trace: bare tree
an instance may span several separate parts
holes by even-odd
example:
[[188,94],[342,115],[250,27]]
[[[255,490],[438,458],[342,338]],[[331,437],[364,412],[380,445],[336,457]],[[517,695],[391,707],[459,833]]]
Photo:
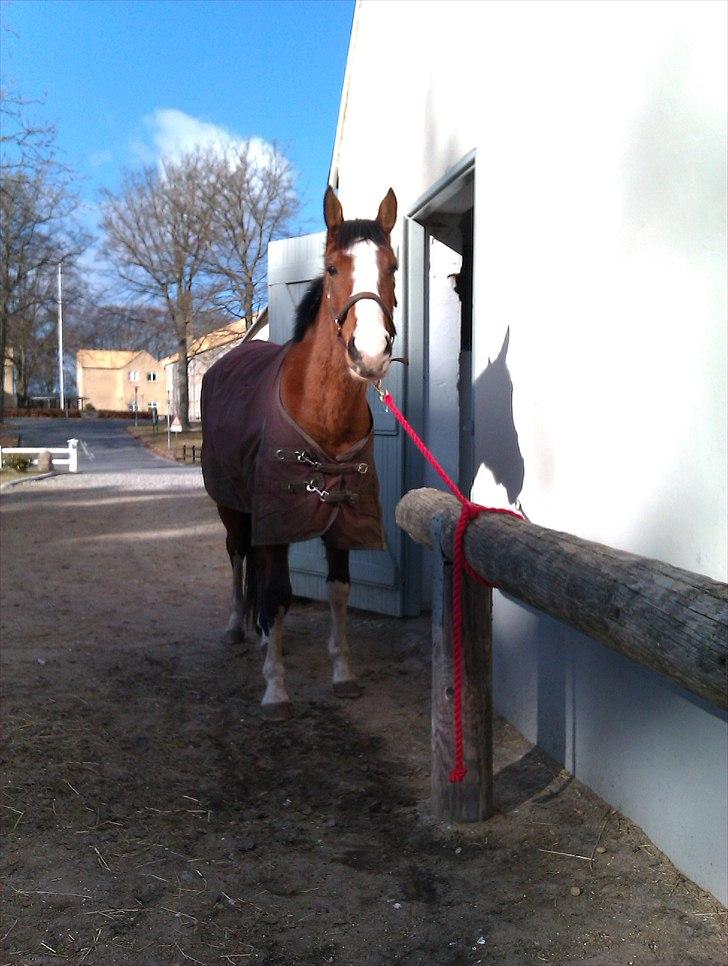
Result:
[[270,241],[284,236],[300,209],[295,187],[295,175],[291,164],[276,146],[253,140],[221,155],[207,157],[210,173],[205,182],[212,214],[212,242],[207,255],[208,270],[216,283],[216,299],[218,304],[236,318],[244,318],[248,326],[267,300],[267,254]]
[[175,396],[179,414],[184,426],[189,426],[188,349],[194,334],[194,320],[207,292],[206,260],[209,252],[211,231],[211,210],[205,185],[209,174],[205,157],[196,152],[183,156],[179,161],[165,160],[158,168],[147,167],[137,172],[127,172],[118,193],[104,192],[103,228],[105,235],[105,251],[132,297],[147,303],[162,303],[173,328],[179,360],[176,370]]
[[[52,294],[55,269],[62,259],[71,265],[83,249],[86,240],[73,221],[72,212],[76,202],[70,187],[69,173],[57,163],[53,154],[54,129],[30,124],[24,117],[25,101],[4,91],[0,95],[2,134],[0,138],[0,357],[3,361],[12,356],[19,383],[26,391],[33,374],[33,360],[47,353],[48,332],[47,320]],[[3,413],[4,399],[0,393],[0,419]]]
[[[94,291],[85,295],[75,307],[72,324],[67,328],[66,343],[71,351],[84,348],[105,349],[128,349],[145,350],[158,359],[172,355],[176,349],[176,336],[170,324],[167,308],[159,304],[137,303],[114,303],[110,292]],[[206,310],[202,307],[195,314],[195,337],[224,326],[228,320],[213,310]],[[192,351],[188,345],[188,357]]]
[[119,193],[104,193],[105,250],[133,301],[164,306],[174,334],[179,361],[176,371],[175,395],[179,415],[186,427],[189,407],[188,368],[193,338],[219,325],[221,311],[250,323],[265,302],[268,242],[283,235],[299,209],[291,165],[276,148],[254,140],[223,152],[195,151],[175,160],[164,160],[160,166],[127,173]]
[[5,88],[0,88],[0,117],[2,121],[0,128],[0,148],[4,173],[21,171],[28,173],[47,163],[52,156],[56,132],[52,125],[35,123],[27,119],[27,108],[36,102],[30,101]]

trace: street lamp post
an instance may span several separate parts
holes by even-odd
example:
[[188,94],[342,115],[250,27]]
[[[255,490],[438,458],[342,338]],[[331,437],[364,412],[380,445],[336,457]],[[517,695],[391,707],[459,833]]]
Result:
[[168,449],[171,449],[171,424],[170,422],[171,418],[170,414],[171,404],[171,394],[169,390],[167,392],[167,435]]
[[62,264],[60,261],[58,265],[57,284],[58,318],[58,354],[59,376],[59,387],[60,405],[61,411],[65,409],[64,375],[63,368],[63,326],[62,303]]
[[138,425],[138,388],[136,385],[134,388],[134,424],[136,428]]

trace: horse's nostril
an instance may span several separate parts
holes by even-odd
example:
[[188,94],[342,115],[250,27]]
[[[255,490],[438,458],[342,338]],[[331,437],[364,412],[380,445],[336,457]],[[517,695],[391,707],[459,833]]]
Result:
[[347,347],[348,353],[352,361],[357,362],[361,361],[361,355],[355,344],[353,336],[350,339]]

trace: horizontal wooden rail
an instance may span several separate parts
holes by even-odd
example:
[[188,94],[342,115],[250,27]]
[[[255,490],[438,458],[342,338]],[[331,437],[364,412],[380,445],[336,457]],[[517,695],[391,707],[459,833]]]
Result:
[[[42,453],[46,452],[50,453],[55,465],[69,465],[69,471],[74,473],[78,471],[78,439],[69,439],[67,447],[0,447],[0,466],[5,455],[24,455],[37,457],[31,462],[37,463],[37,458]],[[56,458],[59,456],[64,458]]]
[[[715,580],[656,561],[505,516],[484,513],[471,522],[465,537],[466,558],[478,574],[508,594],[568,624],[592,638],[679,683],[683,688],[723,708],[728,707],[728,586]],[[441,491],[427,488],[409,491],[398,504],[395,520],[416,542],[433,547],[433,533],[439,533],[440,550],[451,560],[454,530],[461,507],[456,499]]]

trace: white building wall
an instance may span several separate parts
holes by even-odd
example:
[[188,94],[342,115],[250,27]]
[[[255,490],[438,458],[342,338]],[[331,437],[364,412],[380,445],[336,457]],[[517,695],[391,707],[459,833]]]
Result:
[[[365,3],[357,7],[333,166],[346,215],[371,217],[389,184],[395,188],[403,215],[453,164],[475,149],[474,367],[476,458],[490,416],[482,404],[482,375],[511,332],[505,361],[513,383],[514,420],[526,469],[521,502],[533,521],[725,580],[728,575],[726,428],[728,353],[726,346],[726,4],[710,2],[603,2]],[[559,625],[501,598],[495,606],[495,682],[497,706],[524,732],[631,817],[691,876],[726,901],[726,761],[728,750],[726,718],[665,681]],[[472,494],[480,503],[505,505],[505,491],[482,464]],[[429,357],[439,358],[453,347],[431,326]]]

